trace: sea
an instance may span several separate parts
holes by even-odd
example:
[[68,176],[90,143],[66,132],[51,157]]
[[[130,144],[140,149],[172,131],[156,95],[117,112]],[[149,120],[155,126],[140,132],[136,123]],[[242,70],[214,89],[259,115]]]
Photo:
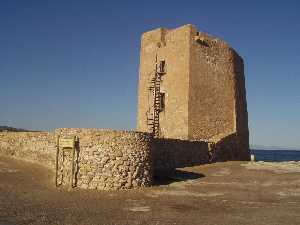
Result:
[[294,161],[300,161],[300,150],[265,150],[255,149],[251,149],[250,151],[255,157],[255,161],[277,162]]

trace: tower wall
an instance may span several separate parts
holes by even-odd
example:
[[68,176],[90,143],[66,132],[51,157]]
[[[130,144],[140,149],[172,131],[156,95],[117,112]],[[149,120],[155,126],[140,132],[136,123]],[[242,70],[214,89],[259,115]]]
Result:
[[235,65],[234,69],[236,77],[236,83],[235,88],[236,86],[235,96],[236,102],[235,100],[236,114],[236,131],[238,151],[237,152],[237,158],[244,160],[249,160],[250,158],[249,145],[249,137],[248,120],[248,116],[246,96],[245,80],[244,71],[244,63],[242,58],[234,51],[233,50],[234,62],[234,66]]
[[235,84],[234,57],[230,48],[226,43],[218,39],[209,36],[203,33],[197,33],[197,29],[193,27],[190,51],[191,51],[189,102],[189,139],[209,139],[227,136],[235,132],[236,128]]
[[[243,60],[227,43],[219,39],[210,36],[204,33],[198,32],[196,28],[192,27],[190,51],[189,106],[189,139],[194,140],[205,139],[210,141],[216,143],[219,151],[223,151],[220,158],[243,159],[249,159],[249,142],[248,121],[246,97],[244,70]],[[227,154],[226,158],[223,154]]]
[[155,67],[156,54],[158,60],[165,60],[166,66],[166,74],[162,76],[161,87],[161,92],[165,93],[165,110],[159,114],[160,137],[189,140],[204,140],[215,143],[215,149],[221,159],[249,159],[249,140],[247,108],[243,60],[226,42],[198,31],[193,25],[186,25],[176,29],[168,30],[161,28],[143,34],[141,48],[139,93],[138,114],[138,131],[148,131],[146,112],[153,103],[153,99],[147,88]]
[[141,44],[140,67],[139,93],[138,106],[138,120],[137,122],[139,131],[148,131],[146,114],[149,107],[153,102],[153,98],[148,89],[150,81],[154,74],[156,55],[158,60],[165,60],[166,66],[166,74],[162,76],[161,87],[161,92],[165,93],[165,108],[160,114],[160,137],[186,139],[188,138],[188,104],[189,78],[188,74],[189,70],[189,58],[190,30],[188,26],[184,26],[173,30],[168,30],[160,28],[143,34]]

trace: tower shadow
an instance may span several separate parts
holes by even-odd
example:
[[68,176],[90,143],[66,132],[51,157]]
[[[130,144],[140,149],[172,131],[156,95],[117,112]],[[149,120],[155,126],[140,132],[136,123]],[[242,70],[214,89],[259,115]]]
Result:
[[156,186],[163,185],[167,185],[178,182],[182,182],[186,181],[199,179],[205,177],[205,175],[201,173],[196,173],[187,171],[179,170],[176,169],[174,172],[167,174],[155,174],[154,177],[153,185]]

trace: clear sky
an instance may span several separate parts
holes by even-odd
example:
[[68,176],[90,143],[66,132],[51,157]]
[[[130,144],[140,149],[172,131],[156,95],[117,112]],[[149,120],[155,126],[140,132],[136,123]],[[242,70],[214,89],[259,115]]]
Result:
[[134,129],[136,125],[136,111],[140,37],[143,32],[159,27],[173,28],[189,23],[196,25],[200,30],[223,39],[239,52],[245,62],[245,68],[251,144],[300,147],[300,1],[249,1],[187,1],[154,1],[117,1],[113,0],[77,1],[56,0],[48,1],[34,0],[0,0],[0,125],[42,130],[52,130],[58,127],[95,127],[121,129]]

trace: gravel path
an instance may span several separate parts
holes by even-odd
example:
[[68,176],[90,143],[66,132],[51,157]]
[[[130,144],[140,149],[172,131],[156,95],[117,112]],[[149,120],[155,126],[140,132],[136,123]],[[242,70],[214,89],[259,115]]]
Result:
[[141,224],[161,225],[168,224],[184,224],[229,225],[242,224],[261,225],[265,224],[272,225],[281,225],[300,224],[300,172],[298,163],[272,164],[264,163],[236,162],[218,163],[181,169],[171,179],[159,181],[156,186],[140,190],[120,191],[85,191],[77,189],[72,191],[61,189],[55,189],[53,181],[53,173],[47,169],[41,166],[4,157],[0,157],[0,225],[17,225],[29,224],[33,225],[48,224],[84,225],[95,224],[126,224],[130,225]]

